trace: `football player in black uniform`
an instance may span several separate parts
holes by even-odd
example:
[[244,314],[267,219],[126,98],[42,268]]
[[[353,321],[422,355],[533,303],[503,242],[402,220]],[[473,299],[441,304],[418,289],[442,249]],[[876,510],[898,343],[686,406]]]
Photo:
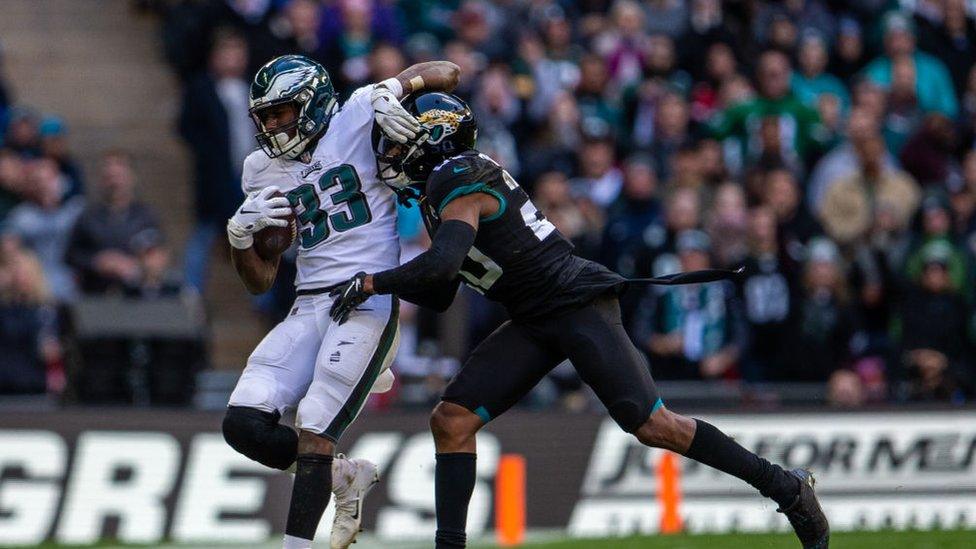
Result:
[[404,107],[416,117],[427,133],[408,147],[377,135],[374,139],[381,176],[403,192],[416,191],[432,241],[430,249],[397,268],[372,274],[360,273],[333,291],[332,317],[339,323],[371,294],[393,294],[420,305],[443,311],[450,305],[461,281],[506,307],[511,317],[473,351],[434,409],[430,422],[437,450],[435,480],[438,549],[464,547],[467,506],[475,483],[475,433],[520,400],[557,364],[568,358],[620,427],[646,445],[668,449],[742,479],[776,502],[789,519],[805,548],[827,548],[830,528],[813,491],[814,480],[807,470],[787,471],[747,450],[709,423],[676,414],[663,405],[643,355],[634,347],[621,322],[618,295],[629,281],[596,263],[575,257],[571,245],[533,204],[513,178],[493,160],[474,149],[477,128],[470,110],[459,98],[443,93],[429,93],[404,99]]

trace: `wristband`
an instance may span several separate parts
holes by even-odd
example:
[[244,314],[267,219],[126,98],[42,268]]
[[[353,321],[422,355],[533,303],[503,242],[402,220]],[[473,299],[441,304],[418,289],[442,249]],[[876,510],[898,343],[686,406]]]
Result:
[[379,83],[378,85],[386,88],[393,93],[395,97],[399,98],[403,97],[404,93],[402,85],[397,78],[389,78]]
[[422,76],[418,75],[413,77],[409,81],[411,88],[412,92],[416,92],[425,88],[425,82]]
[[253,246],[253,235],[245,231],[231,220],[228,222],[227,229],[228,240],[232,247],[239,250],[244,250]]

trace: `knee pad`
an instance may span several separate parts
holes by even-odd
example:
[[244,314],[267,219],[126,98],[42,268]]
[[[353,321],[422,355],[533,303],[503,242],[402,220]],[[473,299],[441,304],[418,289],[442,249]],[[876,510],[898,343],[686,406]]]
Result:
[[288,469],[296,459],[298,436],[294,430],[279,424],[280,416],[278,412],[266,412],[252,408],[232,406],[227,409],[222,426],[223,435],[229,446],[249,458],[271,468],[282,470]]
[[609,414],[614,421],[627,433],[633,433],[643,425],[649,417],[650,411],[648,408],[633,400],[618,400],[608,405],[607,407]]

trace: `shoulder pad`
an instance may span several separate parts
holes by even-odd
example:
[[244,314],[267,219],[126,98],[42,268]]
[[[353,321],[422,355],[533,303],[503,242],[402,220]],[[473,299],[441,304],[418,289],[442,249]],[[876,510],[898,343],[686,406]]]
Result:
[[262,150],[254,150],[244,159],[242,174],[245,178],[249,176],[252,177],[257,176],[266,171],[272,165],[272,159],[267,156]]
[[271,159],[262,150],[254,150],[246,158],[243,165],[242,174],[242,187],[245,193],[252,192],[266,186],[263,182],[274,170],[272,169],[275,164],[275,159]]

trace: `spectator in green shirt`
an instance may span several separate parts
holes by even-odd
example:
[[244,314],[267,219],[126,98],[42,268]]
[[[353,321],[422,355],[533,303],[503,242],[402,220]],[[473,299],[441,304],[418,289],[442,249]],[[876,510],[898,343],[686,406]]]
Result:
[[827,94],[836,96],[840,100],[843,112],[848,111],[850,100],[846,87],[840,79],[825,71],[829,60],[827,43],[819,33],[808,31],[803,36],[800,43],[798,59],[799,69],[792,74],[792,91],[804,104],[817,109],[821,95]]
[[[823,149],[830,137],[821,124],[817,112],[804,104],[792,93],[790,82],[791,70],[789,58],[781,52],[769,49],[760,56],[756,73],[759,96],[731,107],[715,116],[710,123],[714,137],[721,139],[737,139],[740,146],[741,153],[746,165],[763,156],[761,133],[763,123],[771,118],[778,120],[781,150],[794,151],[806,163],[815,152]],[[729,165],[737,165],[734,160]]]
[[950,75],[945,65],[939,59],[917,50],[913,24],[909,18],[897,11],[887,14],[884,20],[884,44],[885,54],[871,62],[865,69],[865,74],[868,79],[887,89],[892,84],[893,66],[895,60],[901,57],[910,56],[914,62],[916,74],[916,92],[920,108],[927,112],[934,111],[942,113],[951,118],[955,118],[958,113],[958,104]]

